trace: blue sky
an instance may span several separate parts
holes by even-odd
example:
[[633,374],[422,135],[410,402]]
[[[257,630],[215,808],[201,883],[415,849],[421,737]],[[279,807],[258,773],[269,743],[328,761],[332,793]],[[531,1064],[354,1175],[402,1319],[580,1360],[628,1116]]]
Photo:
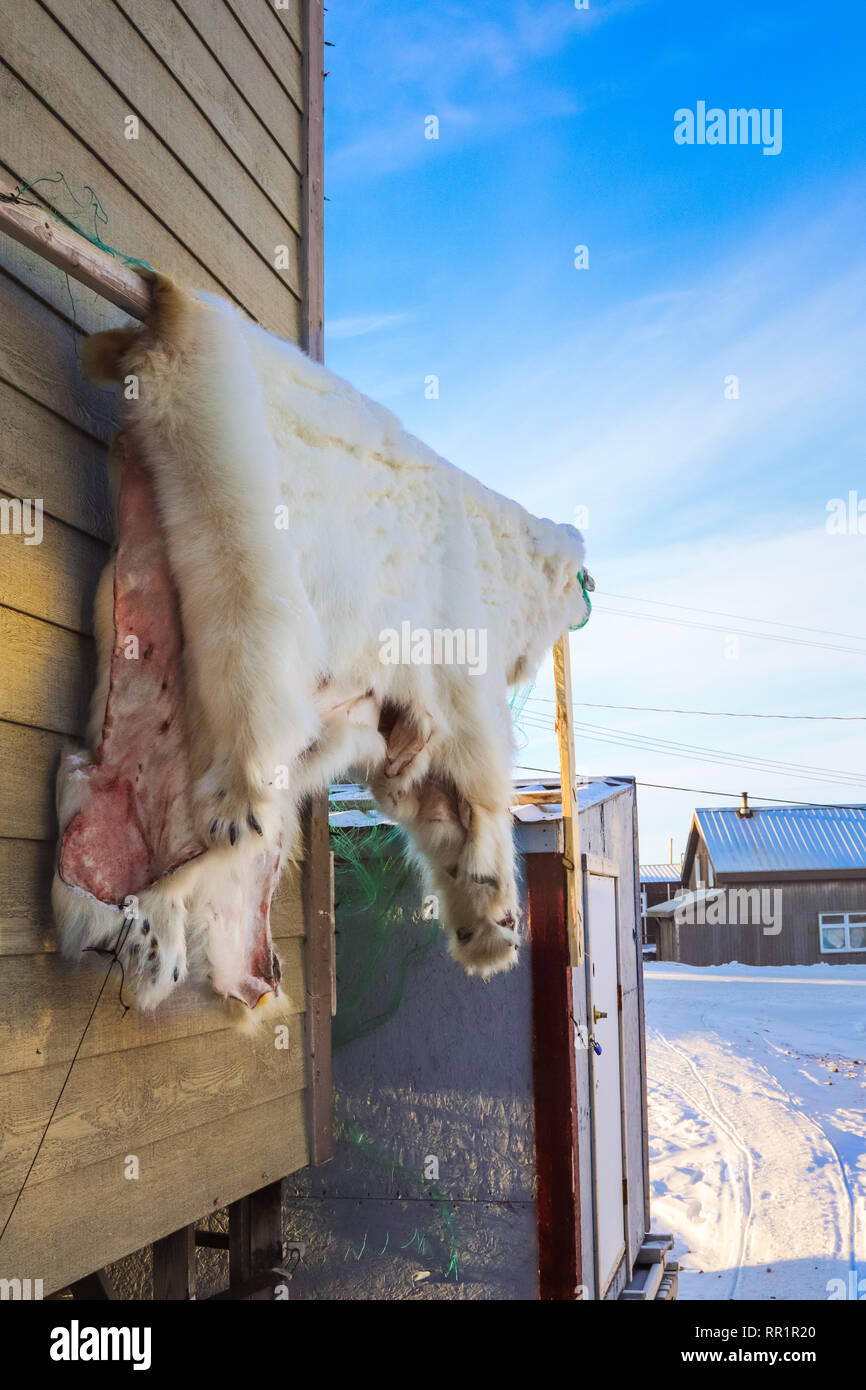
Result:
[[[861,64],[866,25],[860,7],[755,1],[710,6],[667,0],[593,0],[579,12],[571,0],[391,4],[329,0],[326,98],[326,297],[328,362],[456,464],[538,513],[566,522],[586,508],[589,566],[599,585],[594,619],[573,641],[575,699],[605,704],[780,713],[859,715],[866,667],[865,535],[829,534],[826,523],[830,498],[866,497],[866,416],[862,386],[866,347],[866,101]],[[583,771],[632,773],[645,782],[807,801],[866,801],[866,724],[685,716],[578,707],[578,763]],[[674,111],[706,106],[782,109],[782,149],[773,157],[757,146],[675,144]],[[639,796],[642,859],[679,857],[694,804],[730,804],[721,797],[642,787]],[[550,673],[542,670],[523,719],[521,765],[555,768]],[[425,377],[440,377],[439,400],[425,400]],[[574,247],[589,247],[589,268],[574,269]],[[439,118],[439,140],[423,138],[428,115]],[[739,399],[725,399],[725,378],[739,378]]]

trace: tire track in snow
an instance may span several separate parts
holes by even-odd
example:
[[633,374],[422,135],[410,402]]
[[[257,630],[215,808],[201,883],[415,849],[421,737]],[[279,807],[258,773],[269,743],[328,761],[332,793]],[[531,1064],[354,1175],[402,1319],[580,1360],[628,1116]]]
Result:
[[[686,1113],[690,1111],[705,1120],[717,1143],[723,1169],[733,1173],[733,1164],[730,1150],[723,1149],[719,1136],[718,1126],[714,1116],[680,1084],[673,1080],[669,1073],[653,1089],[668,1098],[672,1092],[679,1097]],[[722,1229],[740,1232],[743,1227],[743,1206],[740,1194],[741,1186],[739,1182],[732,1182],[729,1186],[734,1206],[733,1218],[729,1223],[723,1215],[719,1223]],[[731,1242],[725,1255],[726,1264],[730,1267],[728,1271],[733,1279],[736,1266],[737,1251]]]
[[700,1075],[688,1053],[670,1042],[658,1029],[653,1029],[656,1038],[667,1050],[684,1061],[706,1096],[709,1110],[693,1097],[686,1095],[687,1100],[697,1108],[712,1125],[714,1120],[719,1129],[725,1134],[744,1160],[743,1185],[738,1185],[740,1213],[738,1248],[729,1299],[735,1300],[746,1258],[749,1238],[754,1215],[754,1196],[753,1192],[755,1175],[753,1154],[734,1125],[723,1113],[713,1090]]
[[[807,1120],[822,1137],[832,1153],[838,1167],[848,1200],[848,1258],[849,1270],[857,1274],[858,1270],[856,1254],[856,1229],[857,1215],[856,1200],[851,1186],[847,1168],[836,1146],[818,1119],[807,1111],[802,1104],[778,1076],[756,1058],[752,1058],[756,1064],[779,1088],[784,1094],[790,1105],[803,1119]],[[772,1056],[774,1051],[781,1053],[782,1049],[768,1043],[766,1039],[759,1038],[766,1051]]]

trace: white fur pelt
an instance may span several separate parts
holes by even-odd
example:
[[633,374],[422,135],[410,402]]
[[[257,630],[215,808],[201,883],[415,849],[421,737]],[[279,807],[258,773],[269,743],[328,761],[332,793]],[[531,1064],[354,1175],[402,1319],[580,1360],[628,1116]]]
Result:
[[[171,902],[169,934],[179,954],[198,877],[264,849],[292,851],[302,799],[343,775],[368,784],[382,810],[405,828],[439,895],[453,955],[471,973],[487,976],[514,963],[518,938],[518,901],[510,815],[512,739],[508,689],[530,677],[563,628],[583,622],[588,610],[577,576],[585,561],[578,531],[537,518],[452,466],[403,430],[396,418],[287,342],[277,340],[221,301],[192,297],[159,278],[148,324],[90,338],[86,353],[91,374],[110,380],[136,379],[138,398],[124,401],[124,427],[153,479],[171,572],[179,595],[193,792],[190,815],[208,852],[150,891]],[[485,634],[486,665],[431,660],[423,644],[396,660],[386,634],[437,632]],[[104,905],[69,912],[60,891],[59,909],[71,951],[106,940]],[[169,993],[172,978],[138,979],[140,1001],[150,1005]]]

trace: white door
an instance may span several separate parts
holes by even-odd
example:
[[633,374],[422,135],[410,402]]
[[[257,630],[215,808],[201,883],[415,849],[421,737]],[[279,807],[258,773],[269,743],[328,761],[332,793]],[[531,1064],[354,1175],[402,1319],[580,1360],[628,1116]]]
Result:
[[602,1052],[592,1051],[593,1133],[596,1210],[597,1297],[602,1298],[621,1257],[625,1242],[625,1229],[620,1036],[618,999],[617,882],[615,878],[590,873],[587,877],[588,913],[587,929],[590,997],[589,1003],[591,1035]]

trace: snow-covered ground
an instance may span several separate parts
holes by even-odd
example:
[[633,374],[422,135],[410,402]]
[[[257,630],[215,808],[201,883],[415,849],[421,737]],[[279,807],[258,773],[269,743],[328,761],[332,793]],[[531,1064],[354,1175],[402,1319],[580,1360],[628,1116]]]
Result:
[[652,1214],[653,1229],[673,1231],[681,1268],[680,1299],[825,1299],[866,1295],[866,966],[756,967],[743,966],[697,967],[658,962],[645,967]]

